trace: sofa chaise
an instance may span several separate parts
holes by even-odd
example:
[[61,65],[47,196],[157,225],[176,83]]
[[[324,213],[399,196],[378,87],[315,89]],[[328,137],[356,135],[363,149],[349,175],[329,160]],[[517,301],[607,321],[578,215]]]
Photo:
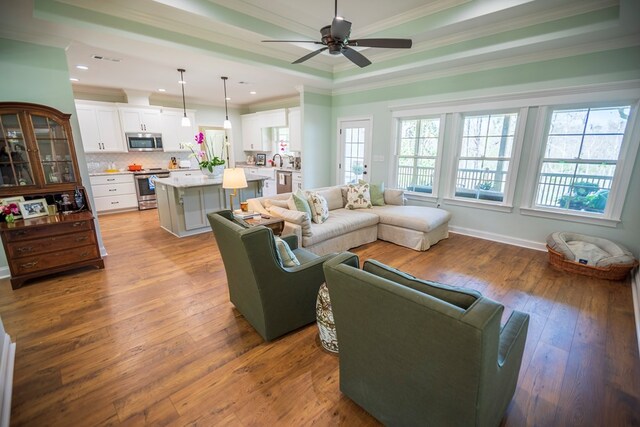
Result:
[[291,193],[248,199],[249,209],[264,214],[282,217],[285,221],[284,234],[293,234],[297,235],[302,247],[314,253],[321,255],[333,252],[341,252],[380,239],[419,251],[424,251],[437,242],[448,237],[448,222],[452,214],[442,209],[418,206],[405,206],[404,190],[395,189],[385,189],[383,195],[385,204],[367,209],[346,209],[347,199],[345,186],[333,186],[309,190],[317,193],[326,199],[329,211],[328,219],[320,224],[312,222],[306,213],[289,208],[287,202],[291,197]]

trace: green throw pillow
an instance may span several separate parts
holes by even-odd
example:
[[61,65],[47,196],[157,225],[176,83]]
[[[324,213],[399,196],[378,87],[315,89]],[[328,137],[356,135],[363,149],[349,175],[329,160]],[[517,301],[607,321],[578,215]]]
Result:
[[312,217],[312,212],[306,195],[300,190],[296,191],[298,192],[292,194],[293,199],[296,209],[301,212],[306,212],[311,219]]
[[[370,201],[373,206],[385,206],[384,197],[384,183],[378,184],[380,185],[374,184],[370,184]],[[363,180],[359,180],[359,184],[363,184],[367,182]]]
[[279,259],[280,263],[283,267],[292,267],[300,265],[300,263],[292,251],[287,243],[279,237],[275,236],[274,237],[276,248],[276,253]]

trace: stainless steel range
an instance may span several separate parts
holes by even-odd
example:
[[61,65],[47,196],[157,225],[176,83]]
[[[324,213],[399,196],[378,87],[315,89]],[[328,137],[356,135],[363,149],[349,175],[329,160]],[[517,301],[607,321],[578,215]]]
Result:
[[157,208],[157,199],[155,189],[155,180],[159,178],[166,178],[170,176],[169,170],[158,168],[152,168],[134,172],[134,176],[139,210],[143,210]]

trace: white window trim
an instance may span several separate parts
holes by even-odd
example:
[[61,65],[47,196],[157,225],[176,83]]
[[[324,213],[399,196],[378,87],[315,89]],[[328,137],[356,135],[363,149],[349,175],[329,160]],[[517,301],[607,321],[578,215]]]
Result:
[[[533,138],[533,145],[524,188],[521,213],[526,215],[584,223],[614,227],[621,221],[621,216],[627,191],[629,186],[640,141],[640,100],[619,99],[613,98],[609,101],[603,102],[603,96],[599,94],[590,101],[568,99],[566,103],[539,107]],[[590,107],[602,105],[613,105],[621,103],[629,103],[631,107],[628,123],[630,131],[625,133],[622,143],[608,202],[604,214],[590,213],[560,209],[540,207],[535,205],[535,198],[537,187],[537,180],[543,159],[545,144],[545,138],[550,122],[550,113],[555,109],[575,106],[584,107]]]
[[405,190],[405,193],[409,199],[433,201],[437,201],[444,145],[444,137],[446,129],[446,114],[419,114],[415,115],[402,115],[394,116],[394,122],[392,128],[392,141],[394,141],[392,150],[393,166],[389,174],[389,182],[393,182],[397,187],[398,153],[399,149],[400,131],[399,124],[401,120],[412,119],[431,119],[438,118],[440,122],[438,139],[437,154],[435,161],[434,179],[431,194],[426,193],[414,192]]
[[[450,204],[473,207],[504,212],[511,212],[513,207],[513,202],[521,155],[529,107],[522,107],[518,109],[492,109],[480,111],[472,111],[455,113],[453,116],[453,131],[451,137],[451,143],[455,145],[456,149],[451,158],[450,167],[448,171],[447,181],[447,185],[444,199]],[[459,161],[462,145],[462,127],[464,122],[463,115],[503,113],[512,112],[517,110],[518,116],[511,155],[507,182],[506,180],[505,185],[504,196],[502,202],[495,202],[458,197],[455,196],[455,185]]]

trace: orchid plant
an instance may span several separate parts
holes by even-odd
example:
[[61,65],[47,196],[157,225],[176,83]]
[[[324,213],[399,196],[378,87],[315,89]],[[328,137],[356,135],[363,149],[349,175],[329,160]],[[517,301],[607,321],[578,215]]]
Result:
[[15,220],[15,215],[19,214],[20,212],[18,205],[15,203],[9,203],[5,205],[0,205],[0,214],[4,215],[4,220],[8,223],[13,223]]
[[[222,158],[224,154],[224,148],[228,147],[229,143],[225,143],[224,147],[222,148],[221,157],[216,156],[212,144],[205,140],[205,135],[201,132],[195,135],[195,142],[197,143],[197,147],[194,147],[194,144],[187,144],[192,153],[190,156],[196,158],[201,169],[206,169],[212,173],[215,166],[220,166],[225,164],[225,160]],[[197,150],[193,149],[197,148]]]

